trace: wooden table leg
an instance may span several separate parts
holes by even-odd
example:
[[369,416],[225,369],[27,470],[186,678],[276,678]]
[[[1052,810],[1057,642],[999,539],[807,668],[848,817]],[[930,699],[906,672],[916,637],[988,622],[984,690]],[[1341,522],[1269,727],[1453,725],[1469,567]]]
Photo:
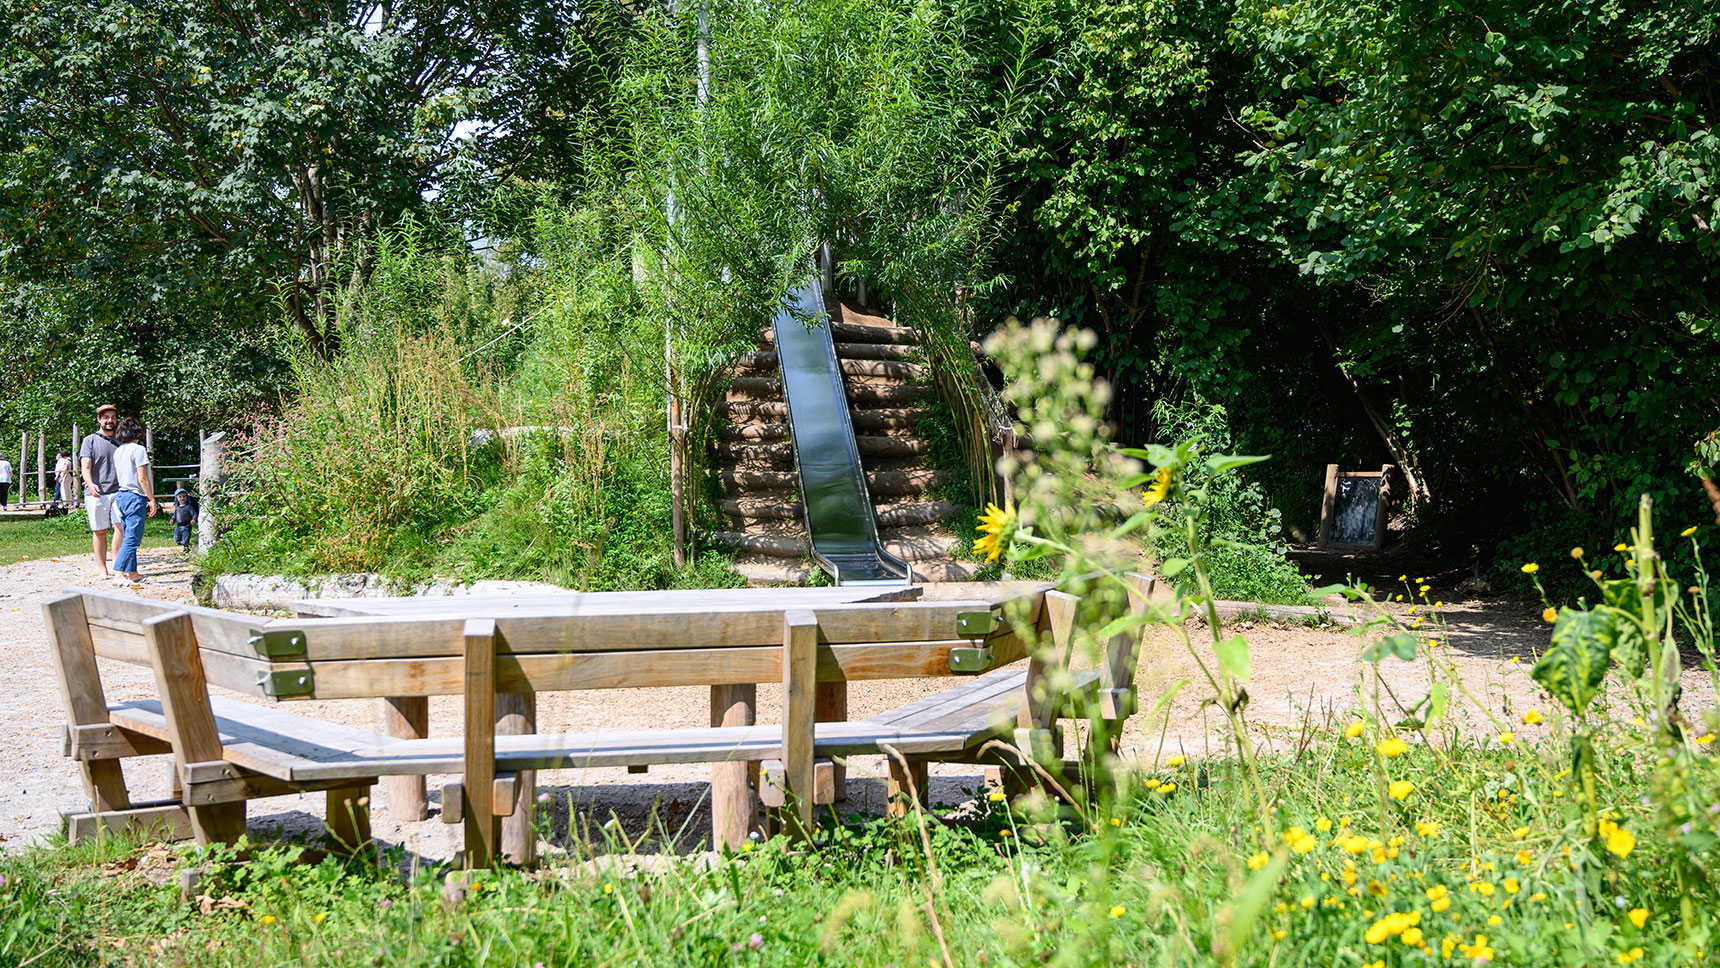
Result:
[[[386,735],[398,739],[423,739],[428,737],[429,702],[427,697],[388,697],[383,700]],[[420,821],[427,818],[426,781],[424,776],[390,776],[385,779],[390,815],[398,822]]]
[[[50,652],[60,679],[68,724],[73,726],[108,723],[109,717],[81,595],[75,593],[54,599],[43,606],[51,648]],[[128,810],[131,804],[119,760],[91,760],[78,763],[92,813]]]
[[[713,764],[711,794],[713,818],[712,845],[724,845],[736,850],[756,827],[757,803],[755,789],[758,772],[758,762],[737,761]],[[711,726],[754,726],[756,719],[757,686],[752,684],[711,686]]]
[[[520,771],[517,775],[517,794],[513,810],[503,817],[501,835],[501,854],[508,863],[527,868],[536,862],[537,830],[535,820],[536,791],[534,771]],[[496,735],[527,735],[535,732],[536,704],[535,693],[507,693],[497,695],[496,714]]]
[[468,870],[492,867],[495,861],[500,839],[500,817],[495,814],[493,806],[495,767],[494,733],[496,720],[496,693],[494,689],[494,665],[496,648],[494,620],[466,620],[464,627],[464,676],[465,702],[462,787],[464,828],[464,867]]
[[[174,758],[183,772],[189,764],[221,761],[223,747],[211,708],[206,681],[190,616],[182,611],[149,619],[143,623],[146,644],[155,676]],[[245,803],[241,801],[189,807],[192,832],[200,844],[232,843],[245,833]]]
[[[848,696],[848,683],[843,680],[817,683],[815,699],[815,721],[820,722],[845,722],[847,718]],[[820,760],[816,767],[819,774],[815,779],[815,788],[821,792],[828,790],[828,797],[821,796],[818,802],[838,802],[846,799],[846,769],[841,763],[832,760],[827,763]]]
[[791,840],[810,841],[813,833],[814,789],[816,661],[819,627],[815,616],[807,610],[789,610],[784,615],[783,689],[784,697],[783,726],[783,754],[786,800],[783,816],[790,828],[786,832]]
[[887,759],[888,775],[886,786],[886,815],[892,817],[904,817],[913,814],[913,805],[916,801],[923,805],[928,803],[928,765],[925,760],[910,758],[902,760],[890,755]]
[[347,850],[357,850],[371,840],[370,817],[370,804],[371,784],[365,784],[329,789],[326,795],[325,827],[330,838]]

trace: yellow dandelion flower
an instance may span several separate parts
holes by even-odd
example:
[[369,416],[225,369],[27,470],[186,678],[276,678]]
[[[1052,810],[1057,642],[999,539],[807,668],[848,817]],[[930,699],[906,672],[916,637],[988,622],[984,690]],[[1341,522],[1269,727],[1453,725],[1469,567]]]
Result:
[[1247,863],[1249,869],[1258,870],[1266,866],[1270,859],[1270,855],[1263,850],[1248,858]]
[[1484,897],[1491,897],[1494,893],[1496,889],[1495,885],[1490,882],[1484,881],[1477,881],[1470,884],[1470,888],[1473,892],[1481,894]]
[[1682,531],[1680,537],[1689,537],[1695,533],[1698,529],[1698,526],[1692,526]]
[[1349,739],[1354,739],[1361,736],[1365,728],[1362,720],[1353,720],[1346,728],[1344,732],[1344,736]]
[[998,560],[1013,532],[1016,519],[1014,507],[1000,508],[994,503],[988,503],[984,513],[980,517],[977,528],[983,536],[975,541],[973,547],[974,553],[984,555],[988,563]]
[[1628,917],[1630,921],[1635,927],[1639,929],[1643,928],[1649,916],[1649,912],[1643,908],[1634,908],[1628,912]]
[[1110,908],[1109,913],[1109,917],[1114,919],[1122,917],[1126,912],[1126,908],[1122,905],[1115,905]]
[[1291,843],[1291,847],[1294,852],[1298,854],[1306,854],[1311,852],[1317,847],[1318,843],[1317,839],[1311,834],[1304,834],[1296,838]]
[[1629,546],[1622,542],[1614,546],[1614,552],[1625,552],[1629,550]]
[[1167,757],[1166,764],[1169,767],[1174,768],[1182,766],[1186,761],[1185,756],[1180,754]]
[[1532,863],[1533,857],[1530,851],[1524,849],[1517,852],[1515,856],[1517,863],[1521,866],[1527,866]]
[[1394,758],[1408,752],[1409,746],[1405,741],[1397,737],[1388,737],[1377,744],[1377,752],[1382,756],[1388,758]]
[[276,919],[273,915],[263,915],[260,919],[261,923],[268,925],[275,923]]
[[1405,800],[1415,789],[1414,783],[1407,780],[1392,781],[1388,786],[1388,793],[1394,799],[1401,801]]
[[1585,551],[1580,545],[1572,548],[1570,552],[1571,557],[1579,560],[1584,557]]
[[1506,746],[1511,746],[1514,742],[1514,734],[1509,731],[1498,733],[1497,739],[1500,744]]
[[1556,622],[1558,617],[1558,613],[1556,609],[1549,607],[1543,610],[1542,617],[1543,621],[1551,624]]
[[1534,726],[1542,723],[1545,719],[1544,714],[1534,708],[1524,713],[1522,717],[1522,722],[1526,725]]
[[1702,746],[1708,745],[1713,742],[1715,737],[1713,733],[1709,733],[1698,737],[1694,740],[1695,745]]
[[1635,844],[1634,836],[1628,831],[1623,828],[1616,828],[1606,837],[1606,847],[1608,852],[1623,858],[1628,856],[1634,848]]
[[1315,824],[1316,830],[1322,833],[1329,832],[1333,825],[1331,820],[1325,816],[1321,816],[1316,819]]
[[1164,467],[1159,469],[1152,482],[1143,493],[1143,501],[1149,507],[1164,501],[1168,496],[1172,481],[1172,473],[1170,467]]
[[1400,939],[1406,946],[1417,947],[1421,945],[1423,940],[1423,932],[1419,928],[1411,926],[1403,932]]
[[1523,573],[1532,575],[1538,572],[1539,568],[1538,564],[1534,562],[1523,564],[1520,569]]
[[1311,895],[1304,895],[1299,899],[1298,904],[1302,909],[1307,910],[1312,908],[1315,903],[1315,898]]
[[1177,788],[1177,784],[1172,781],[1167,783],[1161,783],[1158,788],[1158,792],[1165,795],[1173,793]]
[[1503,880],[1502,885],[1508,894],[1516,895],[1520,889],[1520,883],[1516,878],[1508,877]]

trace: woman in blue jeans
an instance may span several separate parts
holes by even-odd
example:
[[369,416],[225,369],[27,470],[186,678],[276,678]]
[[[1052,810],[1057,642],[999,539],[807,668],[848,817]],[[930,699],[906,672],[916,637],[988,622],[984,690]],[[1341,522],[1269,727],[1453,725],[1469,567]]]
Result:
[[138,568],[137,552],[141,543],[145,518],[154,516],[158,510],[150,476],[150,456],[139,442],[145,434],[137,419],[127,417],[119,423],[115,436],[118,446],[113,458],[114,469],[119,481],[119,490],[114,499],[114,509],[122,521],[123,537],[114,561],[115,584],[138,583],[144,578]]

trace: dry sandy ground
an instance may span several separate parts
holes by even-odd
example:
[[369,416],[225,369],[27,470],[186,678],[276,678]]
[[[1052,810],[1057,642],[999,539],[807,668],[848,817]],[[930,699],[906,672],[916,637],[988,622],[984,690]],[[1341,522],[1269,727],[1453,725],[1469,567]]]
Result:
[[[89,583],[87,555],[0,567],[0,666],[10,673],[0,709],[5,755],[0,764],[0,849],[15,849],[56,831],[61,813],[85,809],[85,797],[73,766],[61,754],[62,703],[48,654],[40,605],[70,585]],[[1233,628],[1249,637],[1253,659],[1249,714],[1262,728],[1258,741],[1277,749],[1291,748],[1304,722],[1344,718],[1355,708],[1364,665],[1356,658],[1365,641],[1342,629],[1245,622]],[[556,772],[539,777],[555,813],[552,840],[566,842],[570,808],[582,827],[615,818],[633,839],[649,832],[653,809],[679,851],[697,850],[708,835],[707,766],[670,766],[640,776],[618,769]],[[1548,628],[1528,605],[1468,602],[1441,609],[1441,650],[1488,711],[1513,724],[1530,704],[1546,708],[1528,674],[1533,650],[1545,646]],[[1190,681],[1157,715],[1138,714],[1130,722],[1123,741],[1124,753],[1149,763],[1174,751],[1200,755],[1222,753],[1221,713],[1206,700],[1212,695],[1190,654],[1163,630],[1144,647],[1138,676],[1144,711],[1182,679]],[[545,731],[698,726],[708,724],[708,690],[683,688],[557,694],[540,697],[538,729]],[[401,824],[379,808],[372,827],[378,839],[430,859],[447,857],[457,849],[460,828],[431,820]],[[320,829],[321,794],[253,801],[249,814],[253,834],[314,832]],[[858,682],[850,688],[850,718],[861,719],[948,686],[947,681]],[[189,570],[177,548],[142,553],[146,582],[132,593],[165,600],[189,600]],[[882,806],[882,761],[864,757],[852,762],[846,812],[877,813]],[[1386,704],[1414,705],[1428,690],[1423,666],[1386,660]],[[103,661],[103,674],[109,702],[153,697],[149,670]],[[337,700],[293,709],[353,726],[382,730],[379,703]],[[977,766],[934,766],[933,801],[958,804],[984,783]],[[165,757],[125,761],[135,799],[163,797],[167,791]],[[1712,708],[1715,694],[1708,673],[1691,667],[1685,672],[1686,712]],[[459,710],[453,697],[432,700],[432,735],[457,733]],[[779,721],[780,689],[767,684],[759,688],[760,721]],[[1478,708],[1465,711],[1478,730],[1492,731]],[[1514,729],[1528,741],[1538,729],[1517,725]],[[439,778],[431,778],[431,800],[438,800]],[[377,806],[387,808],[382,785],[377,786]],[[1206,630],[1190,626],[1198,640]]]

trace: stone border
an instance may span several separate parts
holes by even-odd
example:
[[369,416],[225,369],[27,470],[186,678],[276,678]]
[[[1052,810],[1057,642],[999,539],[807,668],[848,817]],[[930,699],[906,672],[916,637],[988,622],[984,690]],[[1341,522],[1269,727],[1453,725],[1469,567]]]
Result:
[[466,584],[437,580],[408,586],[374,572],[328,576],[307,581],[279,576],[248,574],[222,574],[212,580],[197,576],[192,585],[199,603],[212,607],[247,610],[286,610],[295,601],[320,598],[371,598],[408,596],[427,597],[447,597],[533,593],[562,593],[569,589],[541,582],[517,581],[482,581]]

